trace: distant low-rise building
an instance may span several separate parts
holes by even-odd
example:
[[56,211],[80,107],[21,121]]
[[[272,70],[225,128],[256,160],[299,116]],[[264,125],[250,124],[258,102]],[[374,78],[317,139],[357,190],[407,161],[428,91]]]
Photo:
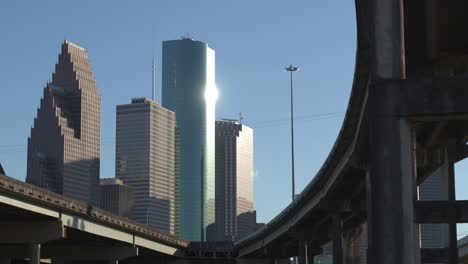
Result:
[[134,203],[134,192],[133,188],[123,184],[122,180],[114,178],[107,178],[103,179],[100,179],[100,184],[99,188],[100,192],[100,206],[101,208],[117,215],[129,218],[132,218]]

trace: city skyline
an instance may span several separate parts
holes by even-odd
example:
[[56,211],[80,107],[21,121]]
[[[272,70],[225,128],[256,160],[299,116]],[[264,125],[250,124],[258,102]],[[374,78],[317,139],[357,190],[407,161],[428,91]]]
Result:
[[[166,74],[163,79],[163,102],[175,112],[165,108],[149,98],[133,98],[130,104],[116,105],[116,151],[115,178],[104,178],[99,180],[99,163],[89,163],[89,157],[101,148],[95,141],[91,151],[89,142],[100,137],[100,99],[86,49],[65,39],[51,83],[47,84],[29,140],[27,182],[60,194],[98,206],[114,213],[153,227],[172,235],[180,236],[180,222],[185,222],[184,239],[221,241],[227,240],[234,241],[256,230],[256,214],[253,208],[253,130],[237,121],[215,121],[216,88],[215,83],[215,52],[204,43],[190,39],[166,41],[163,60]],[[197,214],[186,216],[190,208],[197,208],[197,204],[186,206],[198,196],[196,189],[202,189],[201,224],[203,228],[200,237],[194,237],[194,225],[187,226],[187,222],[196,222]],[[89,180],[98,179],[98,183],[93,185]],[[185,172],[185,179],[180,177],[179,172]],[[201,147],[201,156],[196,148],[197,144]],[[229,227],[224,234],[222,226]],[[192,171],[201,171],[200,176]],[[193,183],[200,182],[199,188]],[[215,173],[215,163],[219,164]],[[215,142],[218,146],[215,155]],[[179,112],[178,120],[175,111]]]
[[468,263],[468,103],[468,30],[467,1],[409,1],[387,0],[264,2],[241,0],[235,2],[205,1],[89,1],[71,2],[59,0],[27,1],[0,3],[0,75],[4,89],[0,101],[0,230],[2,240],[0,263],[82,262],[255,263],[443,263]]
[[[290,160],[288,100],[289,76],[281,70],[290,63],[299,66],[302,70],[295,75],[296,155],[296,189],[299,193],[307,183],[311,181],[327,156],[339,131],[348,101],[355,61],[356,39],[355,9],[352,2],[329,1],[321,3],[298,1],[293,5],[277,2],[271,3],[266,13],[262,3],[241,2],[220,4],[213,0],[200,3],[187,3],[181,8],[181,2],[145,3],[130,8],[130,3],[115,1],[111,9],[104,3],[84,2],[76,6],[77,12],[71,14],[61,2],[50,1],[46,4],[33,2],[26,6],[16,2],[2,3],[0,20],[4,39],[0,46],[2,80],[5,87],[13,87],[0,98],[0,120],[9,126],[3,128],[0,139],[0,162],[8,175],[24,180],[26,173],[26,141],[44,84],[53,69],[59,44],[65,38],[76,41],[88,49],[103,100],[102,113],[101,177],[114,177],[115,105],[125,103],[132,97],[151,96],[151,74],[152,24],[156,29],[156,100],[160,101],[161,40],[178,38],[187,33],[210,44],[217,52],[217,77],[219,96],[217,107],[218,117],[237,118],[238,112],[245,112],[244,122],[255,129],[255,198],[259,222],[266,222],[271,219],[290,203]],[[467,198],[465,177],[457,177],[457,198]],[[468,171],[468,167],[463,162],[456,167],[459,174]],[[179,20],[171,20],[171,15],[178,13]],[[87,20],[81,20],[80,12],[87,14]],[[282,165],[271,169],[272,163]],[[22,78],[26,70],[29,78]],[[55,14],[44,18],[45,13]],[[331,23],[327,23],[331,18],[337,18]],[[103,20],[102,14],[110,14]]]
[[[3,80],[5,85],[21,88],[12,90],[1,98],[0,120],[6,120],[11,117],[3,114],[19,96],[23,97],[21,103],[25,107],[14,113],[15,117],[0,138],[0,146],[15,146],[1,148],[0,159],[7,173],[22,180],[27,172],[19,166],[25,163],[25,140],[30,125],[31,115],[40,96],[37,86],[43,84],[53,65],[57,46],[65,37],[86,47],[90,53],[102,97],[102,142],[101,177],[113,177],[115,160],[115,105],[125,103],[132,97],[151,97],[152,31],[155,24],[156,81],[156,101],[161,101],[161,40],[176,39],[188,33],[215,48],[217,52],[217,84],[219,92],[217,114],[219,118],[237,118],[239,112],[244,112],[244,123],[256,129],[255,154],[255,198],[259,222],[267,222],[290,203],[289,110],[286,97],[289,93],[289,78],[283,71],[284,67],[292,63],[301,67],[302,71],[295,76],[296,92],[295,112],[298,119],[296,123],[296,142],[303,142],[296,146],[296,188],[298,192],[313,178],[331,147],[339,130],[346,107],[354,66],[355,48],[354,5],[346,2],[335,11],[336,3],[320,3],[320,9],[305,0],[294,5],[273,2],[269,12],[264,12],[264,6],[260,3],[242,2],[221,4],[215,1],[182,4],[176,2],[146,3],[138,6],[116,1],[111,9],[103,3],[84,2],[76,6],[77,13],[69,13],[61,2],[42,4],[32,2],[27,8],[15,3],[5,4],[5,8],[1,8],[5,39],[1,44],[2,72],[12,73]],[[327,33],[318,39],[308,37],[300,31],[316,31],[329,16],[340,16],[345,23],[327,25],[328,31],[334,32],[343,26],[348,27],[338,37],[348,44],[336,43],[337,35]],[[333,68],[340,73],[341,79],[328,74],[326,60],[333,64]],[[19,76],[23,69],[22,65],[28,65],[28,78],[24,79]],[[54,18],[43,19],[40,13],[55,13]],[[275,169],[271,167],[272,162],[284,165]],[[87,19],[81,20],[80,12],[87,14]],[[103,20],[101,14],[109,12],[110,16]],[[172,14],[178,14],[179,20],[171,20]],[[323,89],[319,96],[312,94],[319,89]],[[289,21],[297,26],[291,27],[283,22]],[[268,104],[263,103],[268,93]],[[19,30],[11,30],[9,24]],[[336,94],[345,94],[337,98]],[[30,45],[32,38],[35,45]]]

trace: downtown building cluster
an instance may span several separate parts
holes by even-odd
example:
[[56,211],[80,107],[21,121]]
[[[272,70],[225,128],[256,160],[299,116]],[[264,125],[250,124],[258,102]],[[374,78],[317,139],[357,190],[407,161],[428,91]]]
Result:
[[65,40],[51,82],[46,85],[28,142],[27,182],[72,198],[80,200],[138,222],[190,241],[233,241],[241,238],[256,230],[256,217],[253,201],[253,130],[236,120],[215,120],[215,113],[217,93],[215,81],[215,52],[205,43],[188,38],[163,42],[162,75],[162,105],[149,98],[134,98],[127,104],[118,105],[116,112],[116,131],[115,178],[100,179],[100,125],[101,101],[86,50],[69,41]]

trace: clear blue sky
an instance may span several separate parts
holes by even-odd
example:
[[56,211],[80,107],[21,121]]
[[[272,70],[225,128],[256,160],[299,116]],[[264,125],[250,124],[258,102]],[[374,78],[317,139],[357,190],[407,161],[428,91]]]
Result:
[[[151,52],[153,23],[156,29],[157,83],[157,101],[161,98],[160,90],[161,40],[177,39],[186,34],[209,44],[216,52],[216,78],[219,94],[216,116],[220,118],[237,118],[239,112],[244,112],[244,122],[254,128],[255,178],[255,204],[259,221],[268,221],[283,209],[291,200],[289,110],[289,75],[281,70],[290,64],[301,67],[301,71],[295,74],[296,156],[296,188],[299,192],[313,178],[331,149],[339,130],[347,105],[353,77],[356,47],[354,1],[333,0],[323,1],[221,1],[217,0],[181,1],[20,1],[0,2],[0,79],[1,83],[0,108],[0,160],[9,175],[24,180],[26,172],[26,144],[45,84],[51,78],[62,41],[66,38],[87,48],[102,99],[102,126],[101,177],[114,177],[115,143],[115,108],[117,104],[128,103],[131,97],[151,96]],[[459,198],[465,198],[467,182],[460,177],[457,187]],[[467,172],[466,166],[457,166],[457,173]]]

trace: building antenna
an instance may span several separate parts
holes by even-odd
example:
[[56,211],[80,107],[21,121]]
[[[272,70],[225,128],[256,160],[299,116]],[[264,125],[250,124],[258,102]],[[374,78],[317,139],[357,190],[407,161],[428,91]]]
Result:
[[154,49],[155,43],[155,28],[153,23],[153,31],[152,48],[152,100],[155,101],[155,47]]
[[239,114],[239,123],[242,124],[244,114],[245,113],[241,112]]

